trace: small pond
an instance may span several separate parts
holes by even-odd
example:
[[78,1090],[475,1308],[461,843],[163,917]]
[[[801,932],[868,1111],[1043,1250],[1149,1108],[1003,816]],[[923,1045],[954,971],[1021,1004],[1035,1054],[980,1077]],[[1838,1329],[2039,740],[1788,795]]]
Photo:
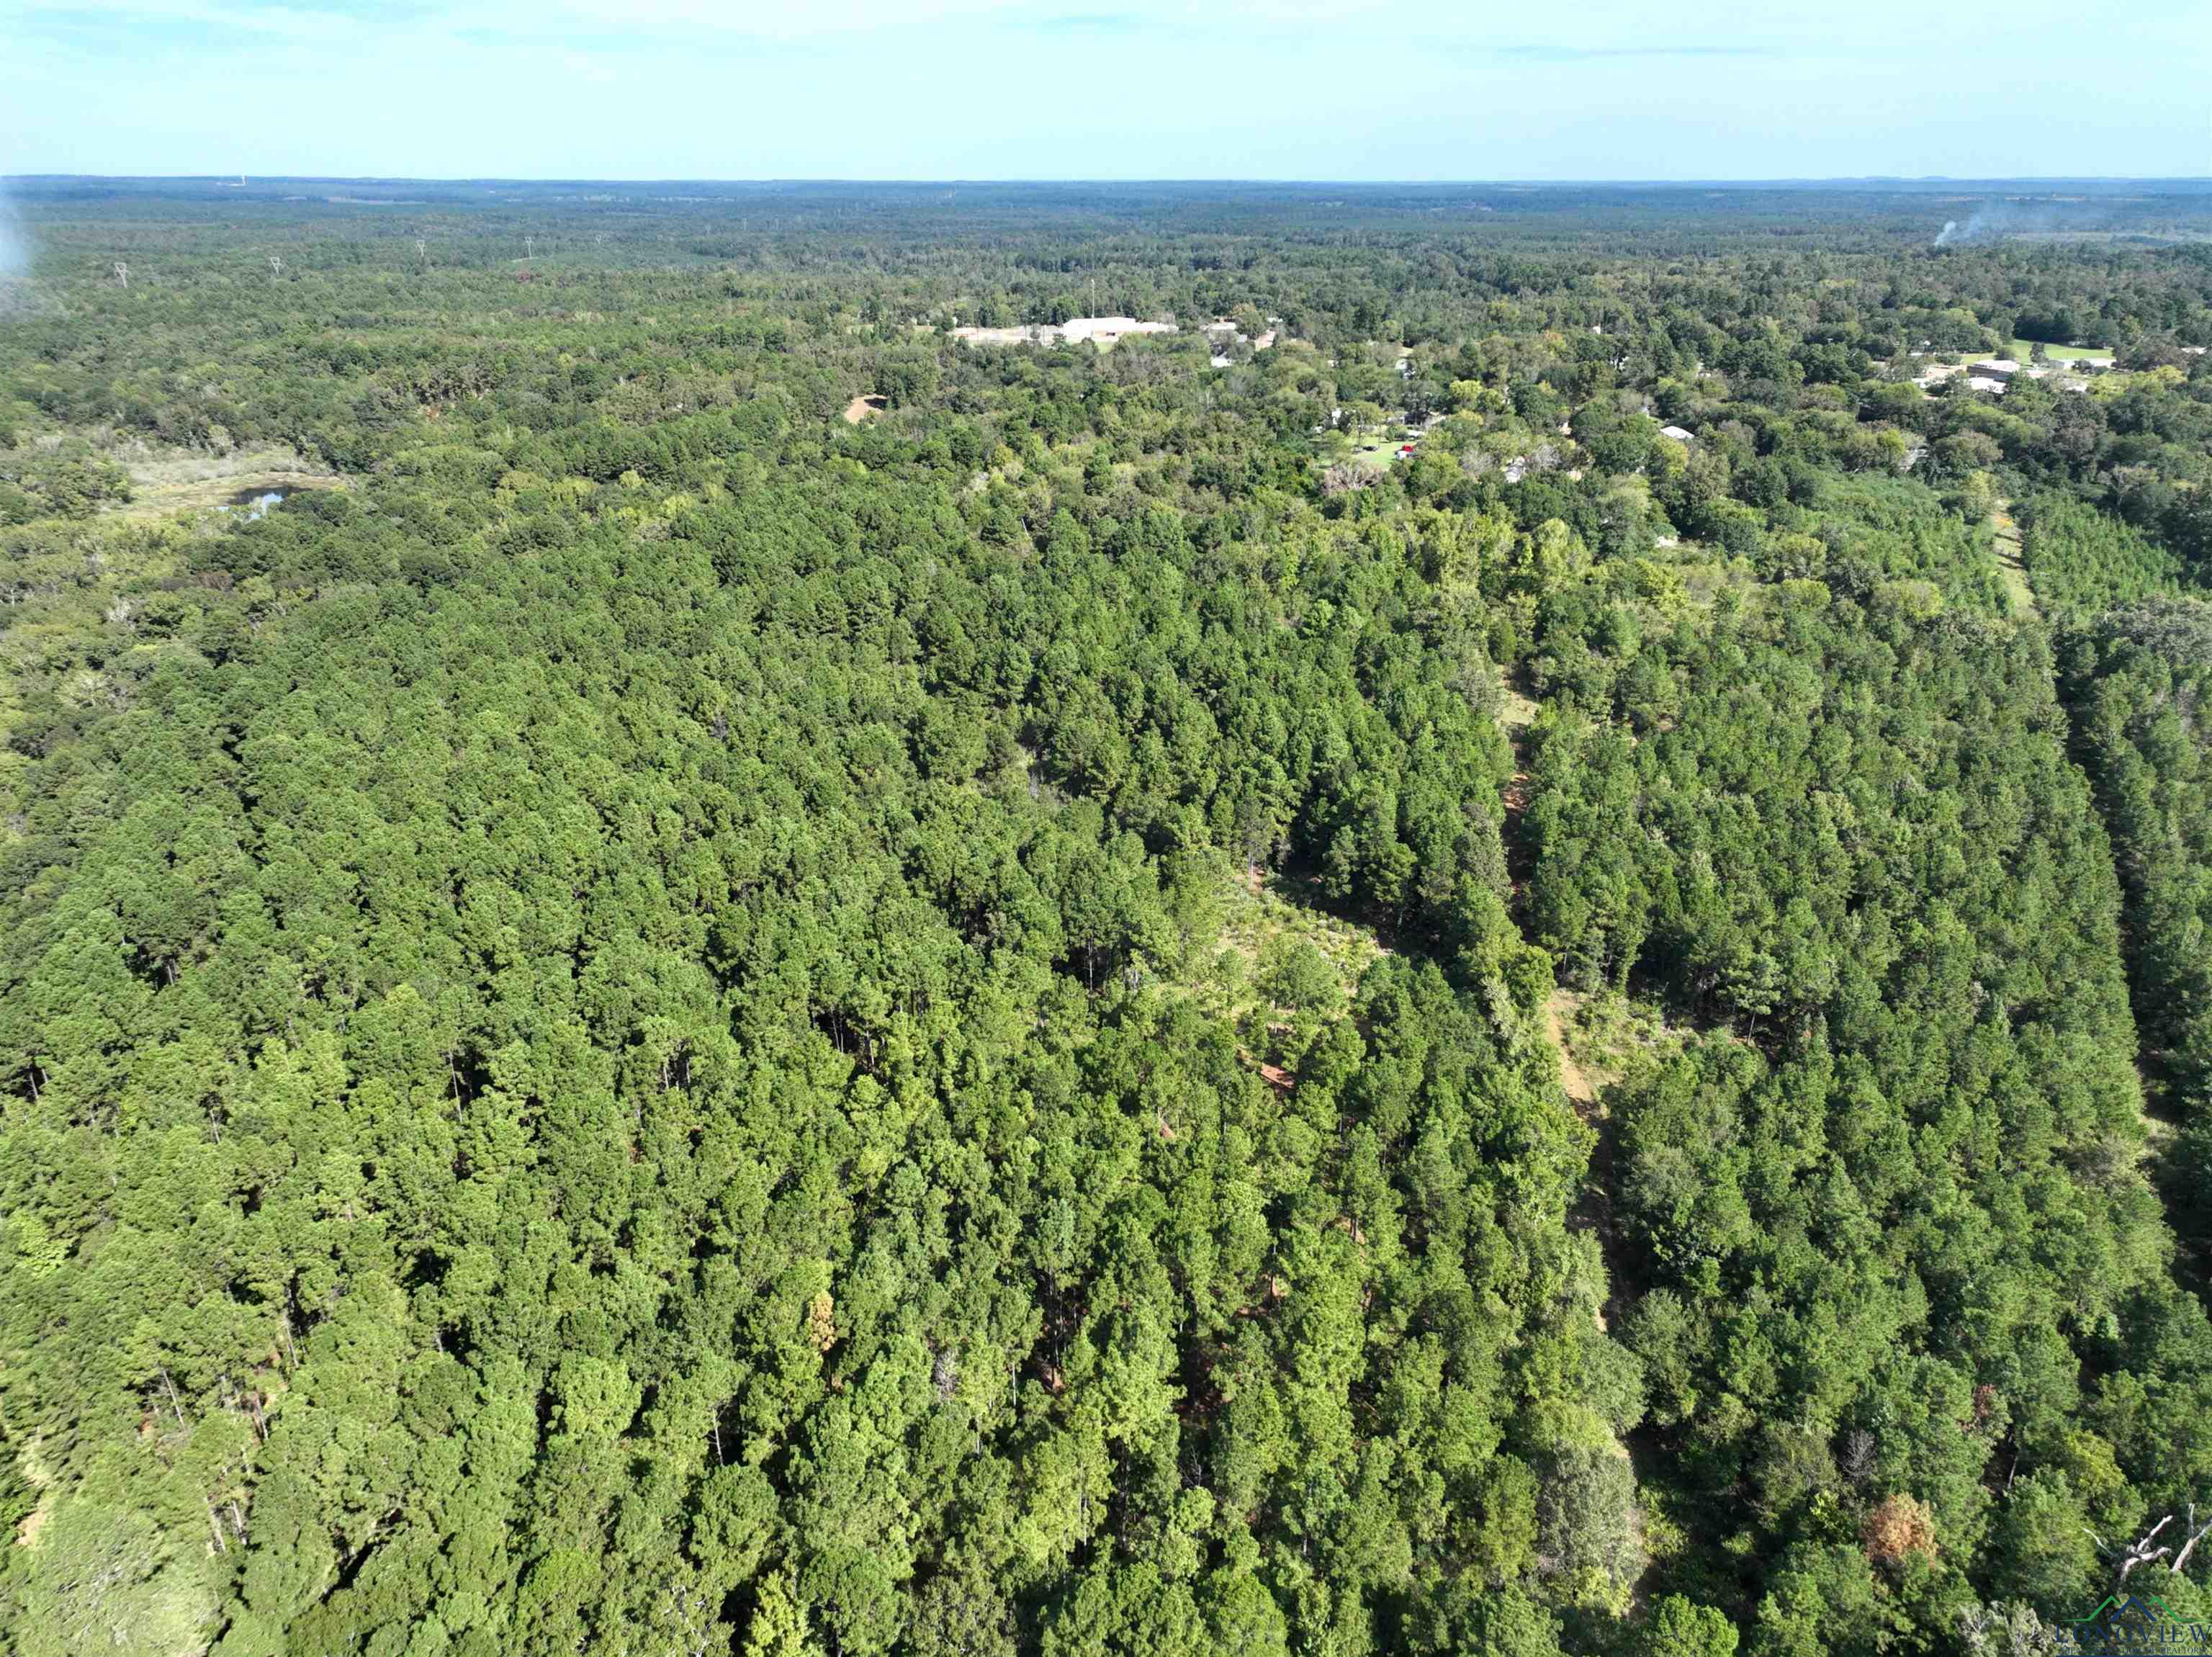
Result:
[[284,492],[255,488],[240,490],[217,509],[223,511],[243,510],[248,521],[257,520],[265,515],[269,510],[283,502],[285,497]]

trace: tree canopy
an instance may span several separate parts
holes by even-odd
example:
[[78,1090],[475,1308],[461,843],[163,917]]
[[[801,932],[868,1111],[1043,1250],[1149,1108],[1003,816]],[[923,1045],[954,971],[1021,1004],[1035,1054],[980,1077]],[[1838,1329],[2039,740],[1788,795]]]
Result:
[[[2212,1514],[2212,951],[2211,266],[2193,247],[2020,241],[1932,251],[1920,197],[1729,192],[1115,190],[481,191],[371,205],[149,184],[27,192],[39,260],[0,316],[0,1648],[156,1654],[1423,1653],[1711,1657],[2034,1650],[2098,1605],[2147,1531],[2172,1550],[2132,1569],[2179,1615],[2212,1615],[2193,1530]],[[1924,372],[2020,339],[2110,352],[1979,392]],[[1178,325],[1112,344],[969,342],[951,329],[1057,324],[1096,310]]]

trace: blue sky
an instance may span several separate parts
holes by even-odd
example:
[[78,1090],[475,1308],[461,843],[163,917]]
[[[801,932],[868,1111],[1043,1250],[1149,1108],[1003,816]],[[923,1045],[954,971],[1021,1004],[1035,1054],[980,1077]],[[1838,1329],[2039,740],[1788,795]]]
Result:
[[1710,179],[1859,175],[2206,175],[2212,166],[2212,16],[2206,0],[1598,0],[1504,7],[1352,0],[1224,0],[1170,6],[1144,0],[797,0],[777,5],[684,0],[510,0],[446,6],[414,0],[0,0],[0,172],[647,178],[890,178]]

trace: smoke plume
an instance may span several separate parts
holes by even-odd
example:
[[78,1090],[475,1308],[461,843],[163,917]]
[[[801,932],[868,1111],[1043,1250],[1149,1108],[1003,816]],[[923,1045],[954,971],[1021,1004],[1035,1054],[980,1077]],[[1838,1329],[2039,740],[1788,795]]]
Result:
[[4,307],[28,276],[32,252],[29,235],[3,186],[0,188],[0,307]]
[[1931,245],[1938,248],[1988,243],[2016,235],[2042,235],[2105,228],[2112,223],[2113,216],[2109,208],[2087,203],[2028,202],[2000,199],[1978,205],[1963,223],[1948,219]]

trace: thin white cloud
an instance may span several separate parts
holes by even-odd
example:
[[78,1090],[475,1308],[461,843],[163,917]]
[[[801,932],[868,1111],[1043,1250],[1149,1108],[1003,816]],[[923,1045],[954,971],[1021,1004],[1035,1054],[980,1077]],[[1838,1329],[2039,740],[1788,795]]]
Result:
[[518,25],[524,18],[567,17],[611,28],[735,35],[759,39],[784,40],[972,21],[1037,9],[1018,0],[820,0],[802,6],[759,3],[714,3],[713,0],[555,0],[549,5],[490,8],[501,19],[494,27]]

